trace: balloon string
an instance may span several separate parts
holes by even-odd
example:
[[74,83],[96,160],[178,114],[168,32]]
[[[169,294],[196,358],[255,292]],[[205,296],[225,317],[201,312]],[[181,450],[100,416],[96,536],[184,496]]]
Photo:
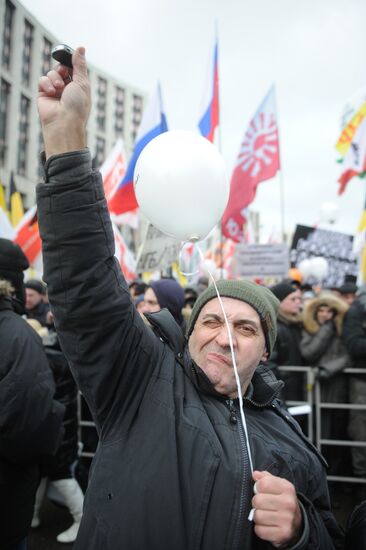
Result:
[[183,257],[182,257],[184,246],[187,244],[191,244],[193,245],[192,254],[192,259],[193,257],[193,252],[195,244],[190,241],[185,241],[181,243],[181,244],[179,252],[179,256],[178,260],[179,264],[179,269],[182,275],[188,277],[193,276],[197,274],[199,270],[198,268],[195,270],[191,272],[186,272],[181,269],[181,268],[183,261]]
[[238,373],[233,345],[232,336],[230,328],[226,314],[223,305],[222,300],[217,287],[216,282],[213,276],[208,267],[199,245],[197,245],[198,251],[215,288],[217,295],[223,314],[228,334],[230,347],[236,382],[238,395],[241,418],[244,431],[251,473],[253,473],[253,465],[252,456],[248,433],[246,418],[244,412],[242,394],[240,380]]

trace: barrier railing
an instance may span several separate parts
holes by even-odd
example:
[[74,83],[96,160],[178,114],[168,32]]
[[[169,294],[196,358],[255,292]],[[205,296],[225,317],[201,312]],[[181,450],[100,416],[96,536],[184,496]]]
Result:
[[[317,367],[294,366],[278,367],[279,372],[305,373],[306,377],[306,402],[287,402],[287,406],[308,404],[311,408],[307,421],[309,439],[313,442],[321,453],[326,446],[351,447],[361,447],[366,448],[366,441],[358,441],[350,438],[344,439],[332,439],[323,437],[322,430],[322,411],[329,410],[342,410],[346,411],[357,410],[362,410],[366,411],[366,404],[360,404],[332,402],[321,401],[321,384],[317,377],[319,370]],[[346,475],[327,475],[329,481],[357,483],[366,483],[366,478],[361,477]],[[340,372],[348,376],[353,374],[365,376],[366,370],[357,368],[346,368]]]

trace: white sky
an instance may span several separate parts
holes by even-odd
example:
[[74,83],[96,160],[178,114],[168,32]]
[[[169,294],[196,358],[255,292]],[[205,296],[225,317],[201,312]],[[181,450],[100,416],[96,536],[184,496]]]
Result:
[[[169,128],[195,129],[199,111],[216,22],[218,27],[221,116],[221,142],[229,176],[232,171],[241,140],[249,122],[272,83],[276,85],[285,203],[285,227],[291,232],[297,224],[312,225],[319,222],[321,204],[328,202],[339,204],[339,216],[334,230],[354,234],[364,205],[366,184],[358,178],[351,180],[343,196],[337,197],[339,167],[334,146],[340,132],[340,119],[347,101],[366,85],[366,4],[365,0],[137,0],[48,0],[22,0],[22,4],[54,35],[71,46],[85,45],[88,58],[95,66],[118,78],[151,93],[158,78],[161,82]],[[280,229],[280,203],[279,182],[278,178],[260,184],[252,209],[260,211],[264,234]]]

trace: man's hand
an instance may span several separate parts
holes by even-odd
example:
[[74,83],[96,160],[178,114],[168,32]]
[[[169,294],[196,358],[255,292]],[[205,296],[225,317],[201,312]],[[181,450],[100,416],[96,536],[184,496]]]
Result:
[[276,548],[285,548],[295,544],[301,535],[302,529],[302,516],[295,489],[292,483],[282,478],[273,475],[266,471],[253,471],[253,477],[255,484],[255,494],[252,500],[252,507],[255,508],[254,521],[255,525],[254,529],[257,536],[261,539],[269,542]]
[[38,109],[44,138],[46,158],[52,155],[83,149],[86,145],[85,129],[91,106],[90,92],[85,55],[85,49],[78,47],[72,56],[73,70],[59,64],[54,70],[49,71],[47,75],[40,78],[39,82]]

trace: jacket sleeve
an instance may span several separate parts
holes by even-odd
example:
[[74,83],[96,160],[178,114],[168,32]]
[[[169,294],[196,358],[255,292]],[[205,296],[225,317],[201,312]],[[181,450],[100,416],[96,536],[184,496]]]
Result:
[[316,365],[329,346],[331,340],[335,335],[335,328],[333,322],[327,322],[320,326],[318,330],[315,334],[311,334],[304,330],[302,334],[302,338],[300,344],[300,350],[303,357],[309,362],[314,365]]
[[122,422],[127,430],[137,414],[139,404],[145,392],[153,370],[164,350],[164,346],[145,325],[132,302],[128,288],[114,254],[114,238],[100,174],[91,170],[90,151],[86,150],[51,157],[45,165],[46,183],[38,185],[37,192],[38,216],[43,249],[44,279],[48,286],[49,298],[60,342],[77,382],[91,410],[100,438],[121,436]]
[[38,462],[42,456],[56,454],[62,435],[62,421],[64,413],[64,406],[54,400],[55,387],[53,377],[40,338],[30,326],[21,318],[14,314],[13,324],[2,323],[1,327],[0,350],[1,361],[0,378],[0,458],[16,463]]
[[366,356],[366,327],[362,324],[366,321],[366,316],[360,304],[354,303],[347,312],[344,319],[343,328],[343,339],[350,356],[355,359],[364,359]]

